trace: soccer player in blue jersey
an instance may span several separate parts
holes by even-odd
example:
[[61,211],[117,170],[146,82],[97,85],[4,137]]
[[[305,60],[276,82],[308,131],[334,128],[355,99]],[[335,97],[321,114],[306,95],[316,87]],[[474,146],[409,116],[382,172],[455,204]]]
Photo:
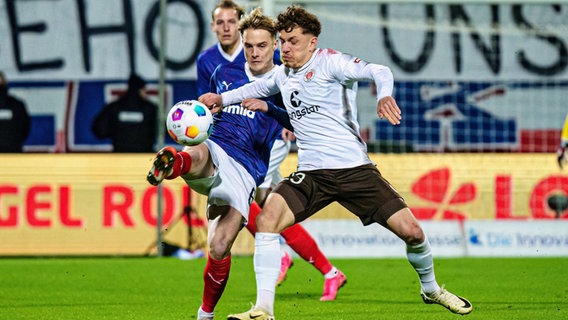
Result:
[[[220,112],[214,114],[214,128],[208,140],[196,146],[186,147],[179,153],[172,147],[163,148],[157,155],[153,167],[148,176],[148,181],[155,186],[165,179],[173,179],[181,176],[192,189],[199,193],[208,195],[208,208],[209,230],[208,243],[210,250],[204,274],[204,290],[202,304],[198,311],[198,319],[206,320],[214,318],[214,309],[223,292],[229,276],[231,261],[230,251],[232,244],[243,225],[248,221],[247,228],[254,225],[253,212],[257,215],[260,209],[254,202],[249,214],[249,208],[257,187],[264,181],[274,141],[281,133],[282,127],[278,122],[266,114],[249,111],[237,104],[226,107]],[[213,92],[222,92],[271,75],[274,67],[272,56],[277,47],[276,33],[274,21],[264,16],[257,10],[241,21],[247,63],[233,62],[219,66],[213,74],[211,81]],[[345,276],[331,264],[319,249],[316,243],[300,224],[285,230],[281,234],[295,251],[306,260],[310,260],[326,278],[322,300],[334,300],[338,290],[345,282]],[[256,100],[255,103],[268,104],[275,108],[274,102],[280,96],[276,96],[265,100]]]
[[[218,42],[203,51],[198,55],[197,62],[197,76],[198,96],[208,92],[210,88],[210,80],[213,73],[218,66],[232,62],[244,65],[245,59],[241,37],[241,33],[238,30],[239,21],[243,16],[245,12],[243,7],[231,0],[223,0],[215,6],[211,13],[212,20],[210,24],[211,29],[216,35]],[[280,64],[280,59],[279,52],[277,49],[272,59],[276,64]]]
[[278,15],[277,27],[284,66],[275,69],[271,77],[258,80],[236,89],[224,92],[220,95],[211,93],[200,96],[199,100],[214,110],[236,103],[247,109],[275,114],[275,108],[258,104],[254,98],[267,97],[280,93],[298,142],[298,170],[285,179],[270,193],[261,212],[256,219],[258,230],[255,239],[255,256],[254,261],[257,285],[257,300],[251,310],[239,314],[229,315],[228,319],[235,320],[243,319],[274,320],[275,283],[278,275],[279,241],[279,232],[306,219],[333,202],[337,202],[353,213],[366,225],[377,223],[388,229],[405,242],[407,258],[419,277],[422,300],[428,304],[440,304],[455,313],[466,314],[472,312],[472,305],[466,298],[455,295],[437,284],[430,244],[420,225],[403,199],[393,186],[384,178],[368,156],[366,145],[360,136],[356,105],[357,80],[369,80],[376,84],[378,93],[377,112],[379,118],[385,118],[393,125],[401,124],[401,111],[392,95],[394,80],[391,70],[386,66],[370,63],[353,56],[330,49],[322,49],[317,47],[321,24],[317,17],[300,6],[292,5]]
[[[242,35],[239,31],[238,23],[245,10],[232,0],[223,0],[211,11],[211,29],[217,35],[218,43],[204,50],[198,57],[197,63],[198,73],[198,91],[199,95],[216,88],[210,82],[214,71],[218,66],[230,63],[243,66],[246,61],[242,41]],[[336,300],[338,289],[344,285],[346,281],[345,275],[334,268],[327,258],[319,249],[315,241],[303,227],[297,226],[292,234],[287,234],[286,243],[302,258],[312,264],[324,275],[324,291],[320,301]],[[282,178],[279,173],[279,166],[290,150],[289,137],[294,135],[289,131],[284,129],[281,136],[278,136],[271,150],[270,163],[265,181],[257,188],[256,202],[262,204],[267,194]],[[288,270],[293,264],[292,258],[287,251],[282,250],[280,271],[277,281],[278,285],[284,281]],[[254,235],[256,231],[255,217],[260,211],[256,203],[252,203],[249,222],[247,229]],[[272,58],[273,65],[281,65],[279,50],[277,49],[266,57],[268,64]]]
[[210,86],[210,79],[215,69],[220,65],[232,62],[245,64],[245,58],[242,49],[241,35],[238,31],[238,25],[239,21],[244,14],[244,8],[230,0],[223,0],[215,7],[211,13],[212,20],[210,24],[211,29],[217,36],[218,42],[200,53],[197,59],[197,75],[198,95],[209,92]]

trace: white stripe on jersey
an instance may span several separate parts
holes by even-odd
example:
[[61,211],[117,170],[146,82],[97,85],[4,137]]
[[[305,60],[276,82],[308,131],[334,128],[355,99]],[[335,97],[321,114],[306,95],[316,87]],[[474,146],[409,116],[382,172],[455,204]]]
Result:
[[240,40],[239,39],[238,46],[234,51],[232,55],[230,55],[224,51],[221,45],[221,43],[217,43],[217,48],[222,57],[228,61],[226,62],[233,62],[243,49],[242,41]]
[[298,153],[298,170],[306,170],[349,168],[372,163],[367,154],[366,147],[359,134],[360,125],[357,120],[356,95],[358,80],[374,80],[377,85],[378,99],[392,94],[393,86],[393,75],[388,67],[376,64],[371,64],[356,57],[329,49],[317,49],[309,61],[298,70],[289,69],[281,66],[277,68],[273,77],[253,82],[242,87],[222,94],[223,101],[225,105],[241,101],[247,97],[257,97],[268,96],[280,91],[297,139]]

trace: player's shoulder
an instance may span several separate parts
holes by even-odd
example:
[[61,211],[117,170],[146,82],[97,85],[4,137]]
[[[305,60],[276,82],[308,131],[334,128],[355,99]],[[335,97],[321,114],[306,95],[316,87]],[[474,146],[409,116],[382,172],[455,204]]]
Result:
[[328,57],[340,55],[343,53],[339,51],[331,48],[325,48],[323,49],[318,49],[317,55],[325,57]]
[[358,64],[364,61],[356,56],[351,55],[353,54],[346,53],[330,48],[320,49],[317,55],[318,64],[322,64],[327,65],[331,67],[342,67],[346,65],[346,63],[351,63]]
[[215,44],[203,50],[198,54],[197,61],[199,62],[205,59],[205,58],[209,58],[213,55],[217,55],[218,53],[217,45]]
[[343,59],[345,55],[341,52],[337,50],[329,48],[321,49],[317,49],[316,55],[314,59],[318,65],[332,65],[343,64]]
[[217,74],[225,74],[232,73],[230,74],[240,73],[244,74],[245,72],[244,67],[244,63],[237,61],[232,61],[234,62],[229,62],[224,64],[220,64],[215,70],[214,73]]

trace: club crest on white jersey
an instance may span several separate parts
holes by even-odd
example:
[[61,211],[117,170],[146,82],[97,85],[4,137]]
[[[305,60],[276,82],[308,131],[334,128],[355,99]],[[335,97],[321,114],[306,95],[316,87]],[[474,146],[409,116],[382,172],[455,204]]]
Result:
[[313,69],[310,70],[305,74],[304,81],[308,82],[311,81],[315,74],[315,70]]

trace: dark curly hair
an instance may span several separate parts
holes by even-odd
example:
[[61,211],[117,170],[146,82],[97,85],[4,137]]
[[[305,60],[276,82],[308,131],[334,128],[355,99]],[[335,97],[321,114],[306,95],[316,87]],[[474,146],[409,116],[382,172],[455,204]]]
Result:
[[302,7],[298,5],[291,5],[284,11],[279,14],[277,18],[277,23],[276,27],[278,31],[290,32],[296,27],[301,27],[303,30],[303,34],[308,33],[313,35],[317,37],[321,32],[321,24],[317,16],[309,12]]

